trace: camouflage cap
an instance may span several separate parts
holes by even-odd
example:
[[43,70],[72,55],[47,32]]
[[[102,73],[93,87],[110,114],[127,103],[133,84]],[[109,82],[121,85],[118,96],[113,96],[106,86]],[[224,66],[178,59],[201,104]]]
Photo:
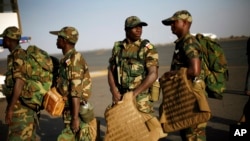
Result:
[[171,25],[172,22],[176,20],[187,20],[188,22],[192,22],[192,17],[190,13],[186,10],[180,10],[182,11],[177,11],[176,14],[175,12],[173,16],[164,20],[162,20],[162,23],[165,25]]
[[18,28],[14,26],[9,26],[11,27],[7,27],[0,36],[1,37],[6,37],[17,40],[20,40],[21,36],[21,32]]
[[64,27],[59,31],[50,31],[51,34],[55,35],[60,36],[66,39],[70,42],[75,44],[78,40],[79,34],[76,28],[68,26],[65,27]]
[[149,25],[145,22],[143,22],[136,16],[132,16],[128,17],[125,21],[125,28],[132,28],[138,25],[146,26]]

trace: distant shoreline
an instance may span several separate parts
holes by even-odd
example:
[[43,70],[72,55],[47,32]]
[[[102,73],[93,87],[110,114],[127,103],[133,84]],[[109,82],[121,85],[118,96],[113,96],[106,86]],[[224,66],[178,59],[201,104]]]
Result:
[[[249,37],[250,39],[250,37],[244,36],[230,36],[232,37],[219,38],[215,39],[216,41],[220,43],[221,42],[236,41],[243,40],[247,40]],[[90,50],[84,51],[80,51],[78,52],[85,53],[101,52],[109,51],[112,49],[110,48],[105,48],[101,49]],[[154,45],[157,47],[171,46],[175,44],[172,41],[172,43],[156,44]],[[54,54],[49,54],[58,58],[61,58],[62,56],[62,54],[60,53],[52,53]],[[7,58],[0,58],[0,61],[6,61]]]

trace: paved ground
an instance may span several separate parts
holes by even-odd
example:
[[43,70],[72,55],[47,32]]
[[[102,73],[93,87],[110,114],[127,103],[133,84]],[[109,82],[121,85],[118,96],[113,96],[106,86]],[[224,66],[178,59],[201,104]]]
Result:
[[[245,48],[245,40],[238,41],[228,42],[223,43],[225,52],[228,57],[227,57],[229,64],[230,79],[227,84],[227,90],[225,94],[223,100],[208,99],[212,112],[212,119],[208,122],[207,133],[207,139],[215,141],[227,141],[229,134],[229,125],[237,122],[241,115],[243,107],[246,102],[248,97],[243,94],[244,84],[245,80],[245,76],[247,69],[246,65]],[[104,116],[104,112],[106,108],[111,102],[111,96],[107,82],[107,76],[98,74],[93,79],[93,93],[91,97],[90,101],[95,107],[95,113],[96,117],[100,122],[101,137],[105,135],[106,127]],[[37,131],[38,140],[43,141],[55,141],[57,136],[60,132],[63,127],[62,121],[60,117],[52,117],[47,114],[46,111],[42,111],[42,115],[40,121],[41,129]],[[104,70],[106,69],[106,64],[101,64],[100,61],[106,60],[107,62],[110,51],[102,50],[98,52],[85,54],[85,59],[89,61],[90,71]],[[161,62],[160,63],[159,76],[169,69],[168,65],[171,59],[172,49],[166,48],[159,48]],[[7,127],[4,123],[4,112],[6,105],[5,100],[0,100],[0,141],[4,141],[6,136],[5,135],[7,131]],[[177,133],[170,133],[169,136],[163,141],[179,141],[180,139]],[[155,105],[156,115],[158,115],[157,111],[161,100],[159,100]],[[103,72],[105,75],[105,71]]]

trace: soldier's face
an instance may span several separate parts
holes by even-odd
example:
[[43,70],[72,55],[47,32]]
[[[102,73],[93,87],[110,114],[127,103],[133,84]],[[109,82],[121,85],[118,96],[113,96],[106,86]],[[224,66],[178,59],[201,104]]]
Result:
[[171,23],[171,27],[172,33],[178,36],[179,35],[182,33],[184,27],[184,23],[183,20],[176,20]]
[[10,41],[11,40],[7,37],[3,37],[3,48],[8,48]]
[[128,38],[133,41],[136,41],[140,39],[142,34],[142,27],[143,26],[139,25],[137,26],[136,26],[127,30],[127,38]]
[[64,37],[58,36],[56,44],[58,49],[62,49],[64,44],[64,40],[66,39],[62,38]]

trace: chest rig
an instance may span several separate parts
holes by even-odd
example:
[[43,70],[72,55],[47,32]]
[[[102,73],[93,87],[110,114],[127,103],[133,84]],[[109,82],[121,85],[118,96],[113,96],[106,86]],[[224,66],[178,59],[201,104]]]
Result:
[[120,41],[116,42],[114,47],[115,49],[114,53],[115,57],[116,70],[117,78],[118,88],[120,91],[127,90],[131,90],[135,89],[138,85],[140,85],[142,81],[145,77],[147,73],[145,58],[146,58],[146,53],[144,49],[144,47],[150,42],[147,40],[142,40],[140,44],[141,45],[135,45],[135,44],[126,48],[124,46],[124,42]]

